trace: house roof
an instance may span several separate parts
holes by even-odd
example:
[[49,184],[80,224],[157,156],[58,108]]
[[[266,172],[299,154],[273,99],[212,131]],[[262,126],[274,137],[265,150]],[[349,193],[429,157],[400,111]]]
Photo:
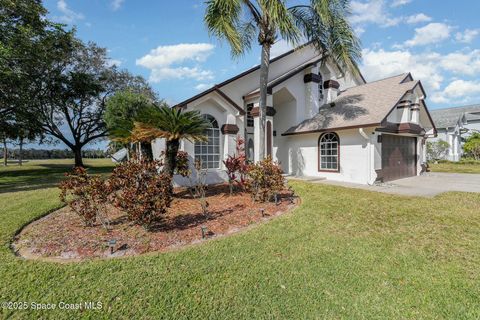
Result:
[[434,122],[437,128],[442,128],[455,127],[463,115],[466,114],[467,121],[478,120],[480,119],[480,115],[471,113],[480,113],[480,104],[472,105],[460,107],[456,107],[440,109],[432,110],[431,113]]
[[[224,81],[220,83],[215,85],[208,89],[198,94],[175,105],[172,107],[182,107],[210,93],[216,91],[226,85],[247,75],[251,73],[260,69],[260,64],[247,70]],[[269,63],[271,64],[291,54],[300,49],[312,44],[312,42],[310,41],[278,56],[271,59]],[[361,73],[359,73],[360,78],[366,83],[365,79]]]
[[325,131],[335,129],[344,129],[357,127],[376,126],[380,125],[392,110],[407,92],[414,89],[418,85],[422,84],[418,81],[413,81],[409,72],[399,75],[353,87],[341,92],[336,100],[332,103],[321,106],[317,115],[304,121],[297,125],[288,129],[283,135],[289,135],[305,133]]
[[[267,91],[271,93],[272,89],[276,86],[289,79],[293,76],[301,72],[307,68],[312,67],[319,63],[323,58],[324,57],[315,57],[292,69],[272,80],[268,82],[267,87]],[[258,88],[245,95],[244,98],[245,99],[252,96],[258,95],[260,90],[259,88]]]

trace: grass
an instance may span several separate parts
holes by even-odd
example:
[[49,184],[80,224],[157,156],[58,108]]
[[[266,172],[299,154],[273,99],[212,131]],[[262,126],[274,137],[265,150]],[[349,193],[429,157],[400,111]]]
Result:
[[13,235],[22,225],[60,206],[55,188],[0,193],[0,280],[0,301],[20,301],[46,303],[97,301],[103,304],[102,310],[67,311],[63,310],[20,311],[0,310],[0,318],[41,318],[64,319],[75,317],[101,319],[117,318],[214,319],[312,319],[316,318],[375,319],[478,319],[480,315],[480,219],[479,214],[480,194],[448,193],[432,198],[404,197],[325,185],[296,182],[291,184],[302,199],[302,204],[294,212],[242,233],[166,254],[154,254],[132,258],[85,262],[78,264],[57,264],[22,260],[12,254],[8,247]]
[[[7,166],[0,166],[0,193],[9,192],[31,190],[35,190],[40,188],[55,187],[60,180],[64,178],[64,173],[71,170],[74,163],[74,159],[57,159],[53,160],[32,160],[25,163],[21,166],[15,164],[11,164]],[[102,174],[110,172],[115,164],[109,159],[85,159],[84,161],[90,172],[94,174]]]
[[458,173],[471,173],[480,174],[480,161],[460,161],[456,162],[446,161],[441,161],[437,164],[433,163],[429,163],[432,172],[437,172]]

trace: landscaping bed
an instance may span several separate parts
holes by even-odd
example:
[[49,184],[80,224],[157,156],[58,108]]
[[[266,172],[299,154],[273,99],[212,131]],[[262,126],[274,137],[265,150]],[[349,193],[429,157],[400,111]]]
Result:
[[[66,261],[72,261],[93,258],[106,258],[124,256],[132,256],[157,251],[168,251],[211,238],[236,232],[249,226],[282,214],[286,212],[294,206],[297,200],[290,191],[285,191],[279,194],[277,205],[273,202],[265,203],[253,202],[250,194],[241,192],[230,195],[228,185],[218,185],[207,188],[208,213],[204,215],[198,200],[192,198],[187,189],[175,189],[175,197],[164,218],[153,225],[148,230],[126,219],[125,214],[112,206],[108,207],[107,214],[110,224],[107,229],[99,222],[92,227],[85,227],[83,221],[68,206],[54,212],[28,225],[16,237],[12,247],[18,254],[26,258]],[[111,239],[116,241],[110,244],[113,248],[113,254],[109,245]]]

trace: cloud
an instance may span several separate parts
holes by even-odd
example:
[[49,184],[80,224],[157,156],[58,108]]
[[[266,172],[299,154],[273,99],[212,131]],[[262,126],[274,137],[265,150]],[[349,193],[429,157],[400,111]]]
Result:
[[59,0],[57,3],[57,8],[63,15],[55,18],[62,22],[69,24],[73,23],[76,21],[84,19],[84,14],[75,12],[68,7],[68,5],[65,0]]
[[431,98],[433,102],[440,103],[447,103],[451,101],[455,101],[457,103],[464,103],[472,101],[477,101],[480,97],[480,81],[469,81],[458,79],[460,80],[455,80],[448,85],[444,90],[440,92],[436,92]]
[[[474,88],[476,82],[458,78],[475,77],[480,71],[480,49],[469,51],[460,51],[447,54],[441,54],[437,52],[425,52],[416,54],[407,49],[403,49],[388,51],[381,49],[375,50],[366,48],[363,52],[363,61],[361,67],[362,72],[368,80],[375,80],[407,72],[411,72],[414,78],[422,81],[428,94],[433,102],[439,103],[472,101],[477,97],[480,101],[480,97],[476,92]],[[444,88],[446,79],[452,80],[452,77],[454,81]],[[466,88],[473,89],[470,91],[466,90],[461,88]],[[460,92],[463,96],[460,100]]]
[[194,44],[184,44],[160,46],[150,51],[150,53],[137,60],[137,64],[148,68],[163,67],[176,63],[180,63],[189,60],[197,62],[204,62],[207,58],[207,57],[213,53],[214,46],[212,44],[204,43],[198,43]]
[[455,74],[472,76],[476,75],[480,73],[480,49],[478,49],[468,52],[458,52],[450,53],[441,57],[439,60],[439,66],[445,70],[451,72]]
[[[147,68],[151,70],[150,79],[151,82],[159,82],[168,79],[178,79],[191,78],[200,81],[210,80],[213,79],[213,72],[209,70],[203,70],[198,64],[205,62],[208,57],[213,53],[214,47],[212,44],[204,43],[194,43],[192,44],[183,44],[160,46],[152,50],[146,55],[141,58],[136,60],[136,64]],[[190,64],[194,64],[194,66],[188,66],[180,65],[185,63]]]
[[117,59],[108,59],[107,61],[107,65],[110,66],[114,66],[114,65],[118,67],[121,66],[122,62],[121,60]]
[[163,68],[153,69],[149,78],[150,82],[156,83],[169,79],[175,79],[179,80],[181,79],[190,78],[198,81],[213,80],[213,72],[209,70],[203,70],[197,67],[178,67],[174,68],[166,67],[161,67]]
[[443,41],[449,38],[452,27],[446,24],[442,23],[430,23],[425,26],[415,29],[415,34],[412,39],[405,42],[405,46],[409,47],[425,45],[438,43]]
[[358,26],[354,28],[354,30],[355,34],[359,37],[366,31],[364,27]]
[[405,5],[413,1],[411,0],[395,0],[391,3],[391,7],[397,7]]
[[460,32],[456,33],[455,38],[458,42],[467,43],[471,43],[480,33],[480,29],[467,29],[462,33]]
[[112,0],[111,2],[111,6],[113,11],[118,11],[116,10],[120,9],[123,4],[125,0]]
[[289,50],[293,49],[293,46],[285,40],[282,39],[278,41],[274,43],[274,44],[271,48],[270,54],[271,58],[272,58],[276,57],[284,53],[289,51]]
[[411,72],[415,79],[420,79],[428,89],[435,90],[439,89],[444,78],[436,63],[436,59],[439,55],[436,53],[429,53],[416,55],[407,50],[384,51],[384,49],[374,50],[365,49],[363,52],[363,60],[361,69],[368,80],[375,80],[407,72]]
[[203,91],[208,89],[214,86],[213,85],[212,83],[201,83],[197,85],[196,84],[195,89],[199,91]]
[[352,24],[363,24],[368,23],[377,24],[383,27],[386,27],[398,25],[402,20],[402,17],[398,17],[392,18],[386,9],[385,5],[384,0],[374,0],[369,2],[351,1],[351,8],[352,14],[350,20]]
[[409,24],[415,24],[423,22],[429,22],[433,19],[432,18],[422,13],[418,13],[420,14],[417,14],[406,17],[405,22]]

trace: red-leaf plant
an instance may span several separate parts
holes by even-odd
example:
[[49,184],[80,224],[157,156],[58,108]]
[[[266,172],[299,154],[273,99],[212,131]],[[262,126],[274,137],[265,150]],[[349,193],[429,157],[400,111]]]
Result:
[[82,219],[85,225],[90,227],[95,225],[96,220],[98,219],[106,229],[109,224],[106,215],[106,205],[109,192],[105,192],[107,188],[107,183],[102,179],[88,175],[87,171],[82,167],[75,167],[71,173],[66,173],[66,179],[60,183],[59,189],[61,189],[60,198],[61,201],[69,205],[72,211],[79,215]]
[[163,167],[163,162],[158,160],[153,161],[144,159],[135,159],[124,163],[115,168],[110,179],[110,184],[113,192],[112,195],[114,205],[126,212],[127,215],[130,220],[147,228],[151,227],[153,223],[160,220],[166,212],[172,201],[172,183],[170,175],[166,172],[159,170]]
[[244,188],[246,180],[246,175],[248,167],[246,158],[244,145],[245,141],[241,136],[237,136],[236,143],[236,152],[232,155],[228,155],[226,160],[223,161],[226,168],[230,190],[230,194],[233,194],[234,188],[234,183],[237,183],[240,187]]

